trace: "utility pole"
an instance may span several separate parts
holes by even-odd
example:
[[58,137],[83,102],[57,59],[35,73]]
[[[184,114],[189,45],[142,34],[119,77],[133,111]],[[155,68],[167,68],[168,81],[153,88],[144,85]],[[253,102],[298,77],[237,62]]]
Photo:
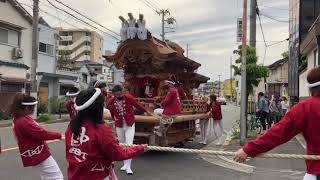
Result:
[[250,44],[249,45],[253,47],[256,47],[256,26],[257,10],[257,0],[251,0],[250,3],[250,41],[249,39]]
[[232,72],[232,57],[230,57],[230,89],[231,97],[230,95],[231,99],[231,103],[233,100],[233,87],[232,86],[233,82],[232,75],[233,77]]
[[168,13],[170,16],[170,14],[169,10],[165,10],[161,9],[163,10],[157,11],[158,14],[162,16],[162,31],[161,38],[162,36],[162,41],[165,41],[165,25],[166,19],[165,21],[165,17]]
[[246,113],[247,101],[246,78],[246,51],[247,43],[246,45],[247,37],[247,0],[243,0],[243,29],[242,48],[242,55],[241,74],[241,105],[240,124],[240,145],[244,145],[244,144],[246,140]]
[[219,89],[218,95],[220,98],[221,90],[221,83],[220,79],[221,75],[218,75],[219,79],[219,85],[218,83]]
[[32,39],[32,52],[31,71],[31,92],[33,96],[36,94],[37,94],[37,76],[36,72],[38,59],[38,49],[39,33],[38,29],[39,13],[39,0],[33,0],[33,14]]
[[[33,0],[33,13],[32,40],[32,52],[31,71],[31,95],[35,97],[37,100],[37,71],[38,55],[39,33],[38,29],[39,13],[39,0]],[[33,118],[36,118],[37,112],[37,108],[35,108],[33,116]]]

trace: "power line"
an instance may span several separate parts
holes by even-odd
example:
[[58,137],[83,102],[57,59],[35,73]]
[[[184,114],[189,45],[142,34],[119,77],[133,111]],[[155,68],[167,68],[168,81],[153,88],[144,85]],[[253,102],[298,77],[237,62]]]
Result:
[[145,1],[143,0],[138,0],[147,6],[154,11],[157,12],[157,9],[155,8],[151,5]]
[[285,23],[289,23],[289,21],[285,20],[276,19],[275,17],[270,16],[266,14],[260,14],[263,16],[275,21]]
[[115,36],[108,33],[102,30],[87,22],[79,18],[73,14],[72,14],[67,11],[63,9],[58,7],[48,0],[47,1],[48,3],[55,8],[67,14],[77,20],[93,28],[106,34],[112,37],[117,40],[119,40],[119,38],[115,37]]
[[280,10],[287,11],[289,11],[289,9],[280,8],[272,6],[260,5],[261,6],[267,8]]
[[58,0],[53,0],[55,1],[71,10],[76,13],[88,20],[100,26],[101,27],[102,27],[107,30],[119,36],[121,35],[116,32],[108,28],[94,20],[83,14],[66,4],[65,4],[62,2]]
[[147,0],[143,0],[145,1],[150,4],[150,5],[154,7],[158,10],[160,9],[159,6],[154,2],[156,1]]
[[256,0],[256,9],[257,7],[256,12],[258,16],[259,22],[259,23],[261,31],[262,34],[265,47],[263,59],[263,63],[264,65],[267,49],[268,46],[267,45],[265,36],[264,31],[262,25],[260,14],[258,4]]

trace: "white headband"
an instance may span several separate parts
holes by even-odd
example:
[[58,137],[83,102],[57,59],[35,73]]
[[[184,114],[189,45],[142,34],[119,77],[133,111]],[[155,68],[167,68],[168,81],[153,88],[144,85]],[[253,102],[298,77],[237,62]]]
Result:
[[165,80],[165,82],[170,84],[175,85],[175,83],[173,81]]
[[83,110],[87,108],[98,98],[101,93],[101,90],[99,88],[95,88],[96,91],[92,97],[86,102],[82,105],[79,106],[75,104],[74,106],[77,111],[79,111]]
[[37,101],[33,101],[35,102],[22,102],[22,106],[23,105],[29,106],[30,104],[30,106],[35,105],[39,102]]
[[307,83],[307,87],[309,88],[313,88],[319,86],[320,86],[320,81],[318,82],[316,82],[311,84]]
[[66,94],[66,96],[76,96],[81,92],[79,91],[74,93],[70,93],[69,90]]

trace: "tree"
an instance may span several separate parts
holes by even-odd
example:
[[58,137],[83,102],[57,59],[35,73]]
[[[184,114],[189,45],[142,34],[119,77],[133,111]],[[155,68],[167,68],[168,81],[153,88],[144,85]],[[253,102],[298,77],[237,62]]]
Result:
[[[248,100],[249,94],[253,93],[254,86],[258,86],[258,85],[262,78],[266,78],[268,74],[268,68],[264,66],[260,65],[257,65],[258,58],[256,54],[256,49],[253,47],[247,46],[247,50],[246,59],[247,60],[246,67],[246,71],[247,75],[246,80],[246,87],[247,89],[245,102],[246,106],[243,108],[245,108],[245,112],[247,112],[248,105]],[[241,68],[242,50],[242,46],[240,45],[237,49],[233,51],[233,53],[239,55],[239,58],[235,61],[237,62],[235,63],[239,65],[234,65],[232,67],[234,70],[234,74],[237,75],[241,75]],[[247,113],[246,114],[246,121],[247,119]]]
[[[264,66],[260,65],[257,65],[257,62],[258,58],[256,54],[256,49],[253,47],[247,46],[247,56],[246,54],[247,62],[246,68],[247,74],[247,79],[246,83],[247,89],[247,97],[254,92],[253,91],[253,90],[255,86],[258,86],[259,82],[260,84],[261,79],[267,77],[268,73],[268,68]],[[241,45],[232,53],[239,55],[240,57],[236,60],[236,64],[239,64],[237,65],[233,65],[234,73],[236,75],[241,75],[241,66],[240,68],[242,56],[242,52],[241,50],[242,46]]]

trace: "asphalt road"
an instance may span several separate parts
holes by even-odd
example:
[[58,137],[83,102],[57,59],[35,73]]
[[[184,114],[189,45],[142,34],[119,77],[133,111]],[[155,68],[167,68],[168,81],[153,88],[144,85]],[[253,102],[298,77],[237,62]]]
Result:
[[[241,180],[252,179],[256,179],[257,176],[253,176],[250,174],[239,172],[215,165],[203,160],[199,155],[193,154],[170,153],[152,152],[147,152],[133,161],[133,171],[136,173],[132,176],[128,176],[119,170],[122,163],[116,163],[116,172],[120,180],[134,179],[139,180],[218,180],[229,180],[236,179]],[[14,150],[5,152],[0,155],[0,180],[37,180],[39,177],[35,168],[23,168],[20,157],[17,150]],[[54,158],[55,158],[64,174],[66,179],[66,175],[67,163],[65,159],[65,149],[64,142],[55,142],[49,144]],[[239,108],[232,106],[223,106],[224,123],[225,129],[230,129],[232,125],[239,117]],[[0,136],[2,140],[2,149],[10,148],[16,146],[16,144],[10,128],[0,128]],[[67,123],[57,123],[44,126],[47,128],[61,132],[62,132],[66,129]],[[199,148],[203,147],[196,143],[188,143],[185,145],[189,148]],[[264,179],[260,177],[259,180]]]

